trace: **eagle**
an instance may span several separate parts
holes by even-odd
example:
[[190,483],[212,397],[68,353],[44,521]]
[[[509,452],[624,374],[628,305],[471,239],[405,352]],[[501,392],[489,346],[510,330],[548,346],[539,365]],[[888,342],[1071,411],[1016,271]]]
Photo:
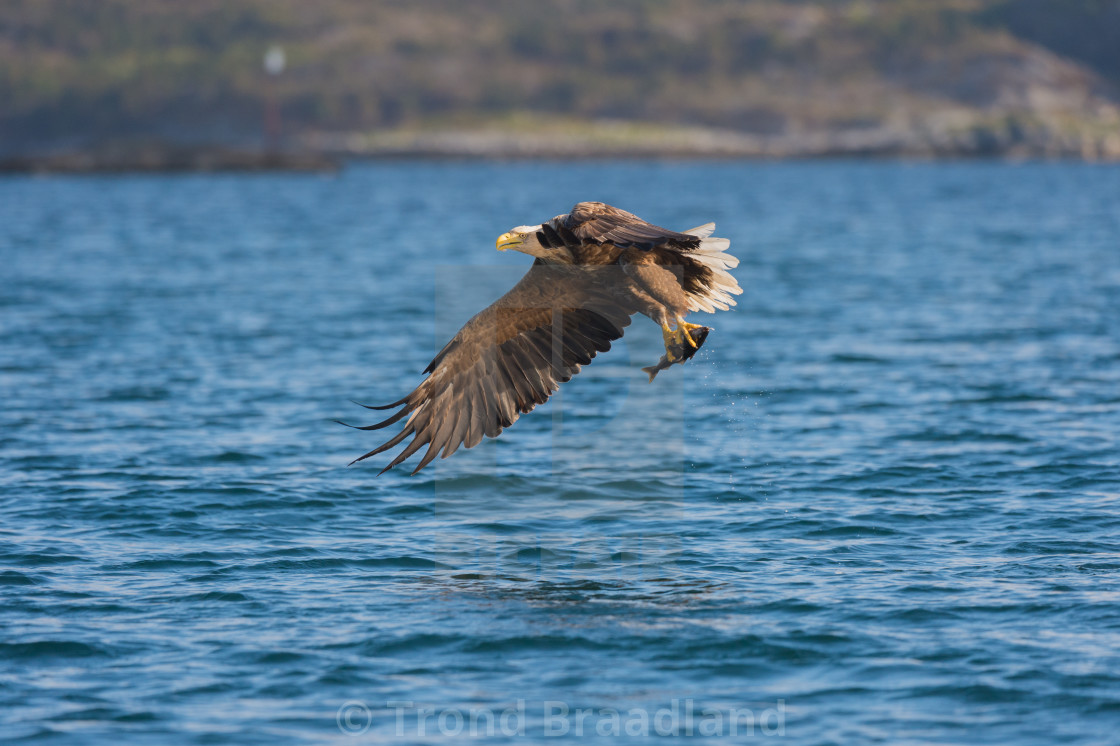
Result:
[[712,237],[713,222],[680,233],[665,229],[603,202],[579,202],[569,212],[537,225],[521,225],[497,237],[498,251],[515,250],[535,257],[530,269],[511,290],[469,320],[437,354],[424,371],[427,377],[406,397],[385,406],[360,406],[374,410],[399,409],[384,421],[357,429],[380,430],[407,418],[401,430],[389,440],[350,463],[356,463],[393,448],[411,436],[409,443],[380,473],[396,466],[428,446],[412,475],[427,466],[437,455],[447,459],[461,446],[471,449],[485,437],[496,437],[519,418],[541,404],[623,334],[635,312],[645,315],[661,326],[668,363],[683,361],[697,344],[690,332],[703,327],[684,321],[686,312],[728,310],[742,290],[728,270],[738,266],[728,239]]

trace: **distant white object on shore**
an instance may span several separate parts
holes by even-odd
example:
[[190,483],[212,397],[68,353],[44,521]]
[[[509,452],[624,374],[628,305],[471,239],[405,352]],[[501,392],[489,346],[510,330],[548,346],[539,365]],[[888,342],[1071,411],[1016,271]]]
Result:
[[264,70],[271,75],[277,75],[283,72],[286,64],[286,56],[283,48],[277,45],[273,45],[266,52],[263,59]]

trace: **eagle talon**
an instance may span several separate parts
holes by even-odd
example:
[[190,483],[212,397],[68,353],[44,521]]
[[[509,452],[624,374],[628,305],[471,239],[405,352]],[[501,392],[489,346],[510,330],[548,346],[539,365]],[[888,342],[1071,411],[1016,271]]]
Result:
[[694,328],[700,328],[699,325],[686,324],[678,321],[678,328],[672,329],[666,325],[662,329],[666,358],[671,364],[680,360],[684,357],[683,351],[688,347],[698,348],[697,344],[691,337],[687,330]]
[[681,341],[680,337],[681,333],[679,329],[675,330],[671,329],[667,324],[662,326],[662,332],[666,358],[671,362],[675,361],[680,358],[672,352],[672,347],[680,345]]
[[678,327],[678,332],[682,341],[694,349],[698,349],[698,345],[692,337],[690,333],[692,330],[702,328],[702,325],[685,322],[682,318],[678,317],[677,321]]

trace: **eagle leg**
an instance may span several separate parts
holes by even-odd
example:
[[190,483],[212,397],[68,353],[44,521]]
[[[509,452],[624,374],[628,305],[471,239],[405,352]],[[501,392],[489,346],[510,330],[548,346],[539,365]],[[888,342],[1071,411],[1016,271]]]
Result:
[[688,339],[688,343],[692,342],[688,335],[679,328],[674,330],[666,323],[661,326],[665,350],[665,356],[669,363],[676,363],[682,356],[674,352],[674,348],[678,350],[683,350],[684,339]]
[[663,322],[661,325],[663,340],[665,347],[665,353],[670,362],[672,362],[674,358],[671,352],[671,346],[676,340],[676,335],[675,331],[671,329],[668,323]]

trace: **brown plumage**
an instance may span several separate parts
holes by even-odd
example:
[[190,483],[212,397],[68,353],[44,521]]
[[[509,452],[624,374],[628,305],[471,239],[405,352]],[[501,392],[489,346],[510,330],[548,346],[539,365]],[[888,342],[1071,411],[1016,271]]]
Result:
[[367,409],[401,409],[382,422],[358,429],[377,430],[407,419],[395,437],[355,461],[379,454],[411,438],[405,448],[382,471],[389,470],[427,446],[413,475],[438,456],[445,458],[461,447],[472,448],[484,437],[493,437],[538,405],[620,337],[634,313],[644,313],[668,331],[669,320],[679,320],[689,310],[712,310],[734,304],[729,294],[742,292],[726,270],[738,262],[725,252],[727,239],[709,239],[710,224],[682,234],[654,226],[629,213],[599,202],[582,202],[569,213],[536,226],[522,226],[498,238],[498,249],[513,248],[536,257],[532,267],[514,288],[469,320],[423,371],[429,376],[409,395],[393,404]]

